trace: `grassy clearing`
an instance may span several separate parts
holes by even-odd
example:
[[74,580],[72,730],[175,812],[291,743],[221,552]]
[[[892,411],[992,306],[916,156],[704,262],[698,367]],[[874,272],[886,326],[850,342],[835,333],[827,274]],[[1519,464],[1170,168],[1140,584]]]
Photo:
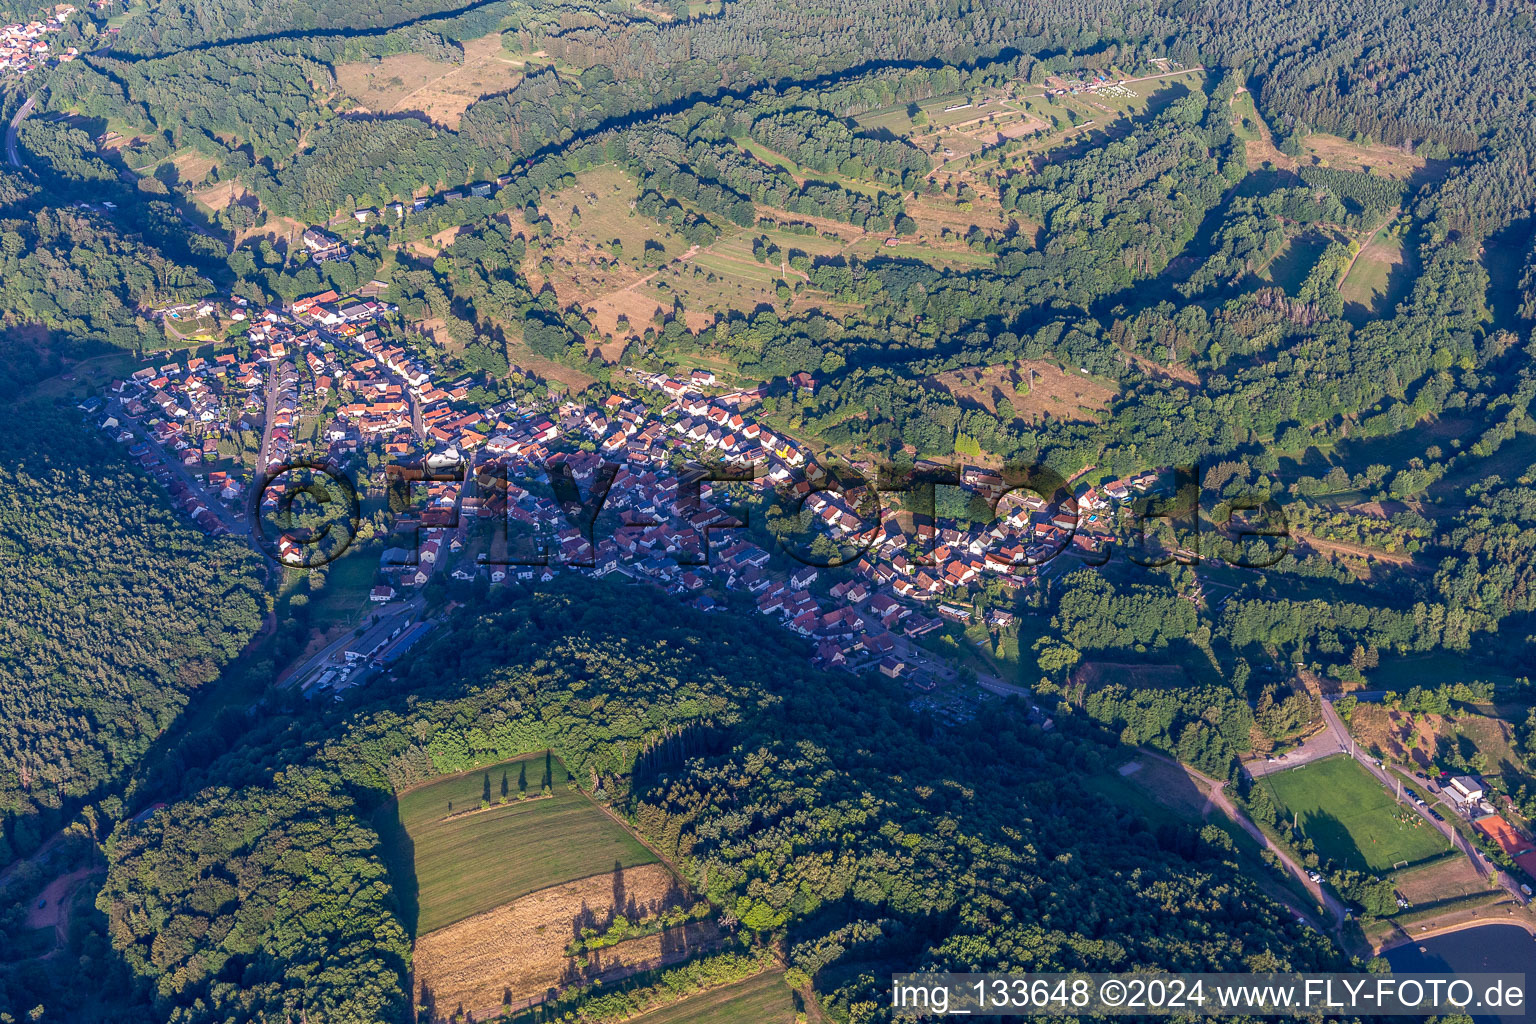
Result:
[[734,984],[707,991],[635,1018],[632,1024],[791,1024],[796,1018],[793,994],[780,972],[772,970]]
[[[378,572],[378,554],[371,546],[357,545],[327,566],[324,587],[316,594],[310,594],[311,620],[322,623],[356,623],[368,609],[368,594],[374,585]],[[310,422],[319,422],[319,417],[312,417]]]
[[883,189],[875,182],[863,179],[849,177],[837,172],[826,172],[800,165],[794,160],[751,139],[744,138],[736,140],[738,146],[766,165],[784,170],[801,183],[807,180],[814,180],[835,183],[850,191],[860,192],[876,197]]
[[1397,888],[1412,904],[1419,905],[1489,892],[1489,886],[1479,875],[1469,859],[1457,854],[1436,861],[1397,872],[1392,879]]
[[1118,757],[1102,770],[1083,776],[1082,785],[1086,791],[1105,800],[1140,813],[1154,827],[1216,825],[1232,840],[1244,872],[1272,895],[1303,907],[1315,907],[1315,898],[1292,876],[1278,872],[1263,861],[1259,844],[1250,834],[1210,804],[1206,787],[1182,766],[1124,748],[1121,753],[1131,756]]
[[1184,668],[1178,665],[1163,665],[1140,663],[1122,663],[1090,661],[1081,664],[1073,676],[1074,685],[1085,686],[1088,692],[1109,684],[1121,684],[1137,690],[1178,689],[1190,685],[1190,677]]
[[1368,686],[1372,689],[1406,690],[1415,685],[1433,687],[1448,683],[1483,681],[1493,682],[1496,688],[1513,687],[1516,678],[1501,666],[1473,660],[1464,655],[1451,652],[1382,657],[1379,667],[1367,671]]
[[1280,287],[1289,295],[1294,296],[1328,245],[1329,239],[1319,232],[1309,231],[1302,234],[1289,237],[1280,251],[1258,275],[1262,280]]
[[1339,287],[1339,292],[1346,305],[1346,313],[1358,320],[1388,314],[1406,294],[1414,274],[1401,236],[1388,237],[1383,231],[1361,251]]
[[1383,176],[1406,180],[1425,170],[1428,162],[1423,158],[1411,155],[1398,148],[1380,144],[1359,144],[1325,133],[1315,133],[1302,138],[1303,162],[1345,170],[1364,171]]
[[1265,138],[1263,122],[1256,109],[1251,92],[1245,91],[1232,97],[1231,104],[1234,132],[1247,143]]
[[1320,856],[1352,869],[1385,872],[1404,861],[1412,864],[1434,857],[1450,849],[1445,839],[1418,815],[1397,804],[1376,779],[1347,755],[1337,755],[1288,771],[1271,774],[1264,778],[1278,804],[1298,821],[1301,831],[1313,841]]
[[1290,171],[1296,170],[1296,160],[1282,153],[1275,147],[1270,129],[1257,109],[1251,92],[1246,90],[1234,96],[1231,102],[1231,110],[1234,133],[1245,141],[1245,159],[1248,170],[1259,170],[1267,167]]
[[[547,249],[531,244],[523,268],[536,290],[549,282],[562,303],[580,303],[599,331],[615,340],[639,336],[650,323],[658,302],[637,292],[642,282],[657,269],[657,263],[645,261],[647,247],[658,247],[668,261],[689,251],[689,243],[669,227],[636,213],[630,206],[637,195],[637,181],[616,166],[606,165],[578,174],[576,185],[556,193],[540,206],[553,224],[553,244]],[[514,230],[522,227],[521,219],[513,219]],[[628,328],[620,324],[620,316],[628,320]]]
[[502,48],[500,34],[494,34],[464,43],[465,59],[463,65],[433,61],[418,53],[408,53],[338,65],[335,70],[338,85],[365,110],[376,113],[420,112],[435,122],[456,129],[464,112],[479,99],[511,90],[522,77],[523,62],[509,57]]
[[[400,828],[394,829],[393,856],[413,870],[416,888],[415,934],[421,935],[544,888],[624,867],[655,862],[653,854],[567,784],[568,774],[558,760],[539,755],[440,780],[400,795],[396,805]],[[538,797],[547,764],[552,777],[551,796]],[[528,800],[519,800],[520,778],[525,775]],[[504,784],[509,802],[498,807]],[[491,809],[479,811],[483,799],[490,801]]]
[[996,414],[998,399],[1005,399],[1012,404],[1016,416],[1032,423],[1049,419],[1094,422],[1115,397],[1115,389],[1088,375],[1065,372],[1060,366],[1034,359],[1014,364],[946,371],[931,378],[931,384],[948,392],[962,405],[982,407]]

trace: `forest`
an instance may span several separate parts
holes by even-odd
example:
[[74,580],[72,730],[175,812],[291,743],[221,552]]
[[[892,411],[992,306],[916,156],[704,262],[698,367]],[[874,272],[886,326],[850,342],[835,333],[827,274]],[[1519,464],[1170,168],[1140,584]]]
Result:
[[[821,978],[829,1010],[857,1018],[880,991],[879,964],[921,964],[924,969],[1051,969],[1153,962],[1187,968],[1323,969],[1341,962],[1324,941],[1259,896],[1237,867],[1226,834],[1154,830],[1136,813],[1103,815],[1061,792],[1060,775],[1089,765],[1114,738],[1085,719],[1047,734],[1003,707],[974,729],[955,733],[911,713],[892,683],[816,675],[789,653],[795,641],[767,636],[748,642],[682,608],[643,608],[608,587],[574,579],[572,583],[471,609],[400,674],[401,682],[314,723],[304,714],[268,715],[205,765],[189,765],[183,799],[145,824],[121,826],[107,843],[108,879],[99,904],[146,997],[162,1012],[183,1005],[186,1021],[239,1019],[306,1008],[338,1021],[377,1020],[405,997],[390,971],[404,954],[378,831],[389,794],[416,780],[551,747],[589,791],[603,794],[747,935],[784,934],[794,969]],[[1148,898],[1201,909],[1172,919],[1151,913]],[[274,970],[273,985],[235,986],[227,980]],[[300,893],[349,893],[348,902],[316,902]],[[312,958],[329,942],[323,973]]]
[[183,711],[192,697],[235,659],[261,626],[268,603],[259,556],[237,540],[210,540],[170,509],[159,488],[95,431],[81,437],[78,412],[35,401],[7,405],[1,438],[0,541],[8,564],[26,569],[10,578],[3,595],[5,640],[0,652],[4,707],[0,735],[0,860],[30,855],[86,803],[118,793],[139,759]]

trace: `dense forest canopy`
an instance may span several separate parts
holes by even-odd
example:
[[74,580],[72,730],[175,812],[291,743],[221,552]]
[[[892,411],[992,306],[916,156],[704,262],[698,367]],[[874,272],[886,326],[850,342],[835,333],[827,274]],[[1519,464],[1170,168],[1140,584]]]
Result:
[[267,605],[258,556],[236,540],[211,541],[171,510],[153,482],[124,464],[109,442],[81,433],[78,413],[28,404],[8,407],[0,436],[1,544],[7,564],[27,568],[3,588],[5,640],[0,665],[5,705],[0,732],[0,803],[5,823],[0,858],[30,854],[83,799],[97,800],[120,784],[152,742],[172,724],[194,693],[233,660],[260,627]]
[[[730,641],[742,633],[680,609],[644,608],[602,587],[581,582],[469,613],[401,674],[409,688],[333,718],[324,736],[282,717],[257,724],[239,746],[190,778],[187,799],[145,825],[124,826],[108,845],[109,879],[101,903],[136,972],[157,985],[162,1006],[197,1005],[184,1021],[244,1019],[305,1006],[334,1020],[370,1020],[403,998],[384,970],[404,956],[371,813],[414,780],[551,747],[586,786],[609,793],[645,837],[679,861],[689,881],[756,933],[786,929],[793,967],[812,975],[852,951],[862,961],[902,960],[931,970],[1040,970],[1159,963],[1184,969],[1320,969],[1336,962],[1319,938],[1265,901],[1236,869],[1226,835],[1152,831],[1142,819],[1089,808],[1061,791],[1060,773],[1100,757],[1093,730],[1049,734],[1020,724],[1008,710],[966,735],[931,730],[904,708],[894,685],[824,677],[799,668],[789,640]],[[844,1008],[872,997],[882,983],[866,974],[826,992],[831,1005]],[[244,976],[270,958],[287,973],[284,984],[235,987],[217,979]],[[676,762],[667,736],[707,735],[696,756]],[[322,982],[312,957],[321,937],[336,945]],[[348,902],[317,906],[299,893],[351,892]],[[1189,909],[1176,923],[1155,914],[1170,899]],[[330,838],[319,858],[306,835],[318,827]],[[238,851],[219,834],[240,835]]]

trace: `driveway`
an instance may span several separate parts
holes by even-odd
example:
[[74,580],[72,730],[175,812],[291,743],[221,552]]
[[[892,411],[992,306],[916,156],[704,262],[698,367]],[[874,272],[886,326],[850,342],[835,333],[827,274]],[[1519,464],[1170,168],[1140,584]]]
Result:
[[1244,768],[1255,778],[1279,771],[1287,770],[1304,764],[1347,751],[1350,744],[1347,732],[1335,714],[1331,720],[1328,713],[1332,710],[1328,702],[1323,700],[1325,728],[1304,741],[1299,747],[1272,761],[1256,760],[1245,763]]

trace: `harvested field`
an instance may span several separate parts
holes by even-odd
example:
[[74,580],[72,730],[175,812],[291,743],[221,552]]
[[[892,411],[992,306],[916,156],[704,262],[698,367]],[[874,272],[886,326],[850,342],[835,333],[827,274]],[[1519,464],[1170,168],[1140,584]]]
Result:
[[947,371],[929,379],[929,383],[948,392],[961,404],[978,405],[995,414],[999,397],[1012,403],[1017,417],[1033,422],[1046,419],[1094,421],[1109,404],[1115,393],[1112,388],[1086,375],[1068,373],[1054,364],[1037,360],[1014,364]]
[[481,1019],[498,1013],[506,1006],[518,1008],[545,997],[550,990],[597,979],[610,980],[683,959],[718,939],[718,929],[708,921],[624,942],[591,953],[585,968],[565,954],[569,944],[584,928],[611,920],[618,897],[631,911],[660,910],[682,901],[684,895],[665,865],[652,864],[552,886],[423,936],[417,941],[414,955],[415,985],[420,1002],[434,1007],[433,1020],[447,1020],[461,1008]]
[[363,110],[376,113],[419,112],[436,123],[456,129],[463,114],[477,100],[511,90],[521,79],[523,62],[510,57],[502,50],[499,33],[464,43],[465,59],[463,65],[434,61],[419,53],[398,54],[378,59],[338,65],[335,69],[338,85],[361,105]]

